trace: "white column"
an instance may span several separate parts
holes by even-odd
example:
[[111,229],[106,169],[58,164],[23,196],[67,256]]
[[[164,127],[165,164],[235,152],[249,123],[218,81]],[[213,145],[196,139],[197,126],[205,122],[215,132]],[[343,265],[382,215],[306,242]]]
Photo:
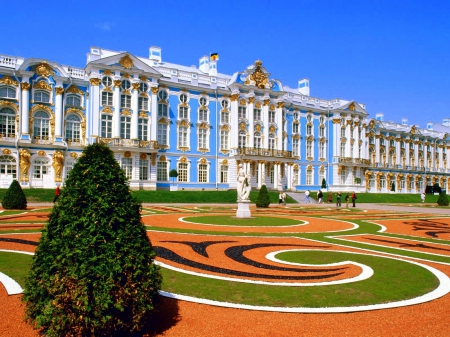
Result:
[[406,162],[406,166],[409,166],[410,164],[410,152],[409,154],[410,148],[409,149],[410,144],[406,142],[405,143],[405,148]]
[[261,185],[265,184],[266,170],[265,172],[266,168],[266,163],[267,162],[263,161],[261,167]]
[[420,166],[419,155],[418,157],[419,153],[418,150],[419,146],[418,145],[420,144],[414,144],[414,154],[415,162],[415,166]]
[[274,181],[273,185],[274,184],[273,188],[277,190],[278,188],[278,180],[279,168],[279,164],[276,162],[273,163],[274,167]]
[[101,135],[100,125],[100,111],[99,113],[100,105],[100,98],[99,87],[100,79],[96,78],[92,78],[88,81],[90,81],[90,92],[89,97],[90,115],[85,116],[91,120],[87,120],[87,128],[92,122],[92,127],[90,127],[91,133],[90,131],[90,136],[95,138]]
[[18,113],[21,113],[21,128],[22,138],[27,139],[31,139],[29,129],[29,97],[30,83],[26,82],[22,82],[21,85],[21,96],[22,102],[21,107],[22,111]]
[[258,189],[260,189],[262,185],[262,173],[263,167],[262,169],[263,164],[262,166],[262,161],[258,161]]
[[249,125],[249,137],[247,147],[252,148],[254,147],[254,101],[255,97],[253,96],[248,98],[247,113]]
[[239,94],[237,93],[231,95],[230,120],[231,127],[230,134],[230,148],[233,149],[237,149],[238,147],[239,124],[238,115],[238,104]]
[[283,135],[282,137],[283,129],[283,116],[282,112],[283,112],[284,103],[282,102],[278,102],[276,108],[276,116],[277,132],[277,136],[276,136],[278,140],[276,146],[277,151],[282,149]]
[[286,171],[285,173],[287,181],[287,188],[288,190],[292,189],[292,167],[293,167],[292,163],[288,163],[286,166]]
[[445,149],[441,148],[438,148],[439,164],[439,165],[438,169],[443,168],[444,168],[443,157],[443,150]]
[[133,90],[132,95],[132,108],[131,129],[131,139],[138,139],[138,117],[139,113],[138,102],[138,97],[139,83],[133,83],[132,86]]
[[62,135],[62,129],[63,107],[63,99],[64,88],[61,86],[59,86],[55,88],[56,93],[55,104],[55,141],[61,141]]
[[269,131],[269,117],[268,119],[269,109],[270,99],[266,98],[265,98],[263,103],[263,107],[262,112],[264,129],[263,130],[263,137],[262,146],[264,149],[268,149]]
[[151,98],[151,119],[150,138],[148,139],[155,141],[157,140],[157,112],[158,114],[157,107],[157,99],[158,87],[152,87],[151,90],[152,93]]
[[115,138],[120,138],[120,115],[121,117],[120,110],[121,102],[120,89],[121,81],[119,80],[114,80],[114,105],[113,124],[112,137]]
[[376,137],[375,138],[375,145],[376,161],[378,163],[382,163],[382,158],[380,158],[380,139]]

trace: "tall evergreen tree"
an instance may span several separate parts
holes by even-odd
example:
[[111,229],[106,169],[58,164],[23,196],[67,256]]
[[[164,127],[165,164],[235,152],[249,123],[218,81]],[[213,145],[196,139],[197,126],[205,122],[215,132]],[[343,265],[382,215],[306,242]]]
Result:
[[27,200],[25,195],[20,185],[17,180],[13,180],[6,192],[3,198],[2,203],[2,207],[5,209],[19,209],[23,210],[27,208]]
[[142,328],[149,313],[153,308],[162,281],[159,269],[153,262],[155,254],[148,238],[140,216],[141,205],[130,193],[127,178],[115,159],[111,150],[105,145],[95,144],[86,147],[67,179],[58,201],[50,214],[48,223],[42,234],[26,283],[23,299],[26,304],[26,314],[28,319],[47,336],[129,336]]
[[270,199],[269,194],[267,188],[265,184],[263,184],[260,189],[256,202],[256,206],[265,208],[269,207],[270,203]]

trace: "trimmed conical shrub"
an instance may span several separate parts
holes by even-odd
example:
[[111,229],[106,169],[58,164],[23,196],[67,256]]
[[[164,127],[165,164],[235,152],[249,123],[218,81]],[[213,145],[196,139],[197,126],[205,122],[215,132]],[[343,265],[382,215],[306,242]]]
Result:
[[256,206],[259,207],[265,207],[265,208],[269,207],[270,203],[270,199],[268,191],[266,185],[262,185],[259,192],[256,202]]
[[67,179],[63,190],[49,217],[48,223],[42,234],[25,286],[23,299],[26,304],[27,319],[46,336],[129,336],[139,331],[143,326],[148,315],[153,309],[161,282],[159,268],[152,262],[155,255],[141,220],[141,205],[130,193],[127,178],[115,159],[111,150],[105,145],[95,144],[86,147]]
[[437,200],[438,205],[443,206],[448,206],[449,204],[448,195],[447,197],[446,193],[442,193],[439,195],[438,202]]
[[19,209],[23,210],[27,208],[27,201],[24,193],[20,185],[17,180],[13,180],[5,194],[3,199],[2,202],[2,207],[5,209]]

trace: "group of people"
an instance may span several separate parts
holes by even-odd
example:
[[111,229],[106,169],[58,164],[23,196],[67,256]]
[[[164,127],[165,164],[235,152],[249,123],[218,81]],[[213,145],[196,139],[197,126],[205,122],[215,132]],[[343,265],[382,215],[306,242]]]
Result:
[[[353,205],[352,207],[356,207],[356,201],[357,197],[355,192],[353,191],[351,195],[347,192],[345,196],[346,205],[347,209],[349,206],[349,202],[351,201]],[[341,207],[341,202],[342,196],[341,192],[337,192],[336,195],[336,205],[337,207]],[[331,191],[328,195],[328,201],[329,203],[333,202],[333,197]]]
[[279,194],[279,205],[286,205],[286,193],[284,191],[280,191]]

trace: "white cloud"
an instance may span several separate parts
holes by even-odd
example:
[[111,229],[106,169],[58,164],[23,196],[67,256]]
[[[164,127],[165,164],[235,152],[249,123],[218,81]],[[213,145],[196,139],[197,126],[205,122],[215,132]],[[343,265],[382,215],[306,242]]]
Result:
[[98,28],[103,31],[110,31],[112,28],[113,26],[114,25],[107,22],[103,22],[105,23],[99,23],[94,26],[97,28]]

